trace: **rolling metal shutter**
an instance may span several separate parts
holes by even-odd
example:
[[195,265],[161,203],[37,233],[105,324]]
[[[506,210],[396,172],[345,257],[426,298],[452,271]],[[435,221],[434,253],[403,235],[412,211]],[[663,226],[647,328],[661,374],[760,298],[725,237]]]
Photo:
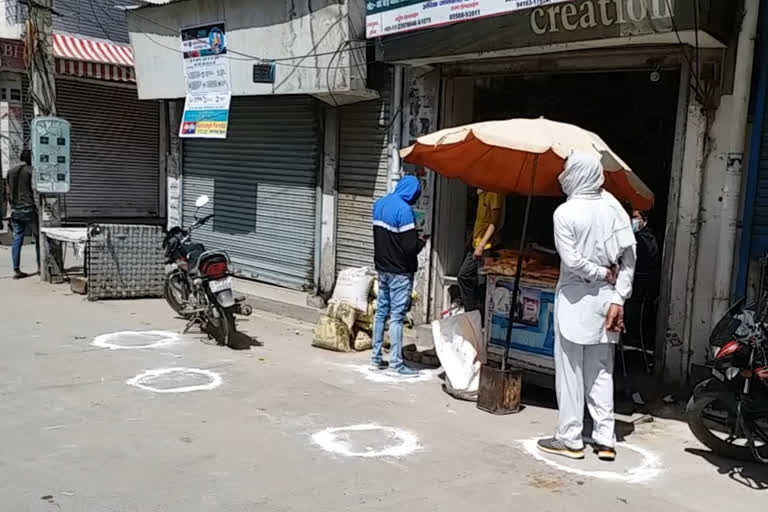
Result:
[[57,113],[70,122],[72,130],[72,180],[70,192],[65,196],[66,218],[122,217],[141,218],[161,217],[159,197],[161,193],[159,151],[159,104],[151,101],[138,101],[136,89],[58,78],[57,83]]
[[321,135],[317,105],[313,99],[306,97],[237,97],[232,99],[227,139],[185,139],[183,143],[183,225],[188,226],[193,222],[196,198],[205,193],[212,201],[200,214],[216,213],[215,218],[195,233],[194,239],[210,248],[220,248],[228,251],[236,272],[241,276],[297,289],[310,289],[314,286],[317,221],[316,217],[317,183],[321,157]]
[[336,256],[337,273],[345,268],[367,266],[373,269],[374,257],[372,222],[372,209],[374,201],[387,193],[389,127],[391,116],[391,72],[383,68],[380,78],[380,99],[340,107],[340,143],[338,181]]

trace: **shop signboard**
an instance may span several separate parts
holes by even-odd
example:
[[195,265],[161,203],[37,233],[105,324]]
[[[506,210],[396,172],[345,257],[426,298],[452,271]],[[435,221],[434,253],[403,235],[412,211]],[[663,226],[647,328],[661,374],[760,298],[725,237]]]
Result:
[[[542,288],[537,288],[522,285],[516,307],[518,321],[516,321],[513,329],[511,346],[514,350],[545,357],[554,357],[554,323],[553,319],[554,303],[554,291]],[[487,281],[486,308],[486,329],[489,348],[503,348],[505,344],[514,287],[514,278],[505,276],[491,275]]]
[[[434,11],[439,9],[460,10],[464,8],[485,11],[485,4],[496,0],[474,0],[459,3],[452,0],[436,0],[437,6],[426,8],[435,2],[415,3],[410,1],[378,6],[378,0],[368,2],[368,37],[380,37],[408,30],[414,32],[396,37],[384,37],[381,45],[377,46],[377,58],[384,62],[430,59],[506,50],[549,46],[601,40],[616,40],[615,44],[625,44],[626,38],[671,34],[697,30],[712,35],[718,42],[725,44],[732,39],[737,22],[731,0],[712,0],[702,4],[697,15],[695,3],[678,0],[569,0],[531,1],[515,0],[503,3],[515,7],[494,15],[482,15],[448,22],[441,30],[421,30],[430,27],[421,18],[436,19]],[[414,20],[421,24],[414,27],[406,26]],[[394,28],[385,29],[386,23],[395,23]],[[525,2],[525,8],[517,8]],[[407,8],[407,12],[395,12]],[[457,23],[469,20],[473,23]],[[478,7],[470,7],[477,2]]]
[[229,119],[229,111],[231,100],[230,64],[227,52],[225,23],[217,23],[201,26],[186,28],[181,31],[181,38],[186,90],[186,98],[179,136],[185,138],[213,138],[222,139],[226,138]]
[[398,33],[483,18],[551,4],[560,3],[567,0],[429,0],[425,1],[415,0],[366,0],[366,34],[368,38],[378,37]]
[[222,139],[226,138],[228,128],[231,97],[230,91],[220,93],[188,94],[186,98],[179,136],[183,138],[211,138]]

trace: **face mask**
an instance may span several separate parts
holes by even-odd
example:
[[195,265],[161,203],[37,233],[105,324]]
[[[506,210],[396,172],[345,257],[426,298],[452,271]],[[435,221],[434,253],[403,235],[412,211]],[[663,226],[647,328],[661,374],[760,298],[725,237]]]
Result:
[[632,219],[632,227],[634,232],[639,232],[641,229],[641,221],[638,219]]

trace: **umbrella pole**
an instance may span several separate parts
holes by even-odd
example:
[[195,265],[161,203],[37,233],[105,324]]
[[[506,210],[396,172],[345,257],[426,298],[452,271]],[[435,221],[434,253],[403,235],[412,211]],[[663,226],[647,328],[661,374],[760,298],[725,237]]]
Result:
[[538,164],[539,155],[535,154],[532,168],[529,192],[527,197],[518,257],[509,317],[508,327],[506,333],[504,355],[502,361],[502,371],[505,371],[507,367],[507,361],[509,354],[516,311],[520,292],[520,280],[521,280],[528,226]]

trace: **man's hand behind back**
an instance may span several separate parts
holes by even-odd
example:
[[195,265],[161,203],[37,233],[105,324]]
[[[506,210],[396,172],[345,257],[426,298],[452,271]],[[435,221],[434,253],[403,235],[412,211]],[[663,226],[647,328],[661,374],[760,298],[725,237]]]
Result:
[[624,307],[616,304],[611,304],[606,319],[606,329],[610,332],[625,333],[626,329],[624,323]]

